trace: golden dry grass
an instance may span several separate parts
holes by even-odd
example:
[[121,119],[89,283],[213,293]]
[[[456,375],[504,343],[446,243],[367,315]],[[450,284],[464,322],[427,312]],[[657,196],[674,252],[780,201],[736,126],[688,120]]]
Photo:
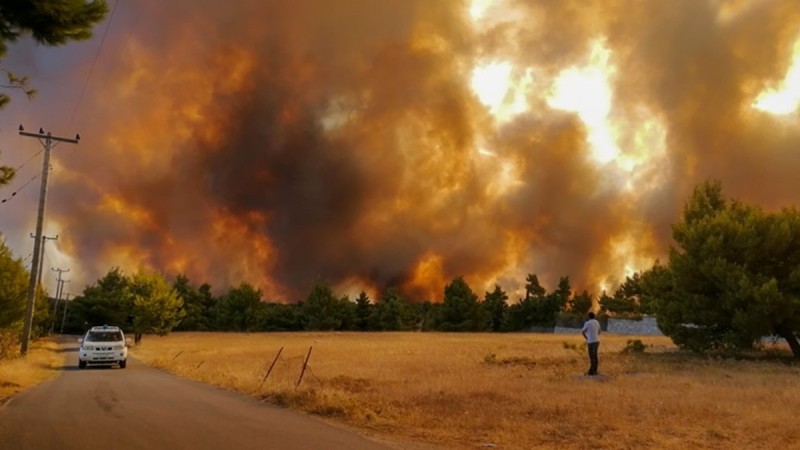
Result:
[[[421,442],[448,448],[492,447],[508,449],[558,448],[614,449],[757,448],[800,448],[800,431],[794,422],[800,402],[800,366],[785,358],[754,360],[711,359],[678,353],[669,339],[660,337],[639,337],[648,347],[644,354],[622,353],[631,337],[605,335],[600,351],[600,372],[609,376],[604,382],[579,376],[587,367],[580,336],[532,334],[342,333],[266,333],[260,334],[178,333],[165,337],[147,336],[133,354],[136,358],[179,375],[257,397],[295,409],[341,421],[373,435],[406,442]],[[295,388],[308,348],[313,347],[307,372],[299,387]],[[283,351],[268,379],[261,385],[264,376],[280,347]]]
[[23,358],[19,357],[0,361],[0,405],[13,395],[27,388],[31,387],[49,379],[58,374],[63,368],[65,361],[64,353],[55,339],[51,338],[45,338],[30,343],[27,356]]

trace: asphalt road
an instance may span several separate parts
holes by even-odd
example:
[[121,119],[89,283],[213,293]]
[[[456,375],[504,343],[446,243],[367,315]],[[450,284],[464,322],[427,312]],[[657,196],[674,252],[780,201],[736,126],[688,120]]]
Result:
[[123,450],[170,449],[214,450],[279,449],[386,449],[395,447],[370,440],[344,428],[331,425],[314,418],[260,402],[254,399],[176,377],[129,359],[127,368],[89,368],[78,371],[76,345],[64,345],[67,363],[62,373],[54,379],[22,393],[0,407],[0,449],[48,450],[95,449]]

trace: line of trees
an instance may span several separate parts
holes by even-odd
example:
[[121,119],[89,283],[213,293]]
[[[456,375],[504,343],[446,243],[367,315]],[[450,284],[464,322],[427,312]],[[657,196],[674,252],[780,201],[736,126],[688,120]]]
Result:
[[[209,284],[193,285],[185,275],[179,275],[170,286],[159,274],[141,271],[131,277],[126,276],[119,268],[114,268],[71,302],[66,329],[77,333],[89,326],[103,323],[118,324],[135,332],[138,341],[143,333],[164,333],[173,329],[179,331],[235,331],[240,332],[312,330],[363,331],[525,331],[537,327],[553,327],[559,319],[580,320],[596,303],[588,291],[573,294],[568,277],[562,277],[556,290],[550,293],[542,286],[535,274],[529,274],[525,288],[526,297],[510,305],[508,294],[498,285],[480,298],[461,276],[444,287],[444,297],[441,303],[408,300],[396,289],[389,289],[375,300],[362,291],[354,300],[348,296],[337,296],[326,281],[316,281],[303,301],[289,304],[271,302],[263,298],[261,291],[246,282],[216,297]],[[636,289],[630,287],[638,282],[638,276],[627,280],[613,296],[601,295],[599,307],[604,313],[614,315],[639,314],[643,312]]]
[[[373,300],[364,291],[354,299],[336,295],[325,281],[316,282],[302,301],[288,305],[264,300],[262,292],[245,282],[217,297],[208,284],[194,285],[183,274],[170,283],[159,274],[141,270],[130,277],[115,267],[70,303],[66,331],[81,332],[88,326],[105,323],[123,325],[140,340],[143,334],[182,331],[285,331],[310,330],[387,331],[523,331],[567,321],[579,324],[587,310],[594,309],[604,315],[628,317],[654,313],[663,332],[682,348],[698,351],[736,351],[758,347],[765,336],[774,335],[785,339],[795,356],[800,359],[800,344],[797,337],[800,330],[800,212],[793,208],[768,213],[755,206],[724,198],[719,182],[705,182],[696,188],[685,206],[681,220],[673,225],[673,243],[667,264],[656,263],[652,268],[627,278],[611,296],[603,293],[597,298],[587,291],[573,291],[568,277],[562,277],[553,291],[544,288],[535,274],[527,275],[524,298],[509,304],[509,295],[498,285],[481,297],[460,276],[445,286],[441,303],[408,300],[397,289],[389,289]],[[21,328],[28,274],[21,260],[15,259],[4,242],[0,242],[0,332]],[[45,333],[55,318],[44,291],[38,291],[33,335]]]

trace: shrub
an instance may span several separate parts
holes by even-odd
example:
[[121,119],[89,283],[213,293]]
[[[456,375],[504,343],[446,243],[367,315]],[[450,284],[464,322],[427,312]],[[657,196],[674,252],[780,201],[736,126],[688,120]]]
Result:
[[19,345],[18,333],[13,331],[0,331],[0,360],[8,359],[16,355]]
[[638,339],[633,340],[629,339],[622,353],[642,353],[646,350],[646,345],[642,341]]

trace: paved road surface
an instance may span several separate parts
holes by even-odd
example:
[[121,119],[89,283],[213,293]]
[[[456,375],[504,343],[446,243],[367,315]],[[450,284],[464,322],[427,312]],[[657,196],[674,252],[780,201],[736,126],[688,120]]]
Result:
[[95,449],[113,450],[182,449],[202,450],[291,449],[386,449],[391,447],[369,440],[348,430],[327,424],[317,419],[259,402],[253,399],[176,377],[148,367],[130,359],[127,369],[90,368],[77,370],[77,344],[65,346],[67,364],[59,377],[22,393],[0,408],[0,449],[48,450]]

